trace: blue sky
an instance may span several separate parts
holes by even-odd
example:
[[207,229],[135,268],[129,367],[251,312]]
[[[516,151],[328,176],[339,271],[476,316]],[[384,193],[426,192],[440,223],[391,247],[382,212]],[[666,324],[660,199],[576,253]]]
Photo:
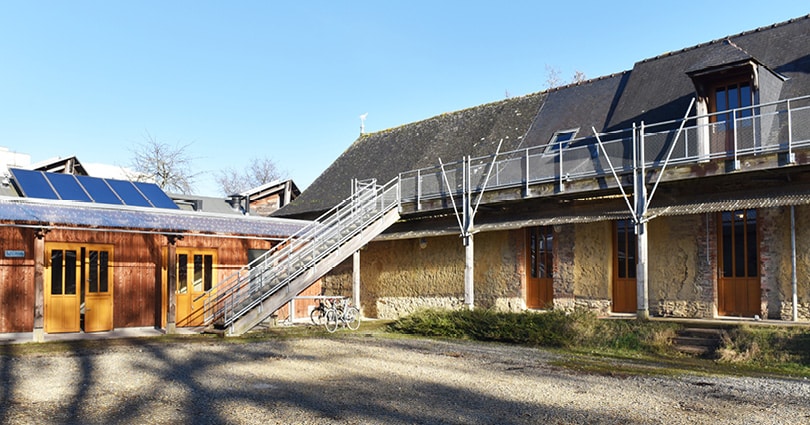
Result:
[[212,177],[221,169],[245,167],[253,157],[272,159],[304,189],[360,135],[360,115],[366,113],[365,131],[379,131],[447,112],[545,90],[549,67],[556,69],[567,82],[577,70],[592,78],[630,69],[639,60],[810,13],[807,1],[735,2],[679,1],[666,5],[648,1],[543,2],[539,1],[226,1],[83,1],[0,0],[0,146],[31,155],[32,162],[75,155],[83,162],[129,166],[135,148],[148,134],[171,145],[190,145],[189,154],[200,174],[195,189],[201,195],[221,195]]

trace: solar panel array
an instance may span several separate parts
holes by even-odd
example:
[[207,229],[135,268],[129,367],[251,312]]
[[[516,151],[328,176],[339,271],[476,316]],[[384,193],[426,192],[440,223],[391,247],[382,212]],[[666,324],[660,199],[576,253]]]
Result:
[[79,175],[56,173],[10,168],[15,184],[25,197],[58,200],[67,200],[108,204],[173,209],[179,209],[172,199],[155,184],[151,183],[99,178]]

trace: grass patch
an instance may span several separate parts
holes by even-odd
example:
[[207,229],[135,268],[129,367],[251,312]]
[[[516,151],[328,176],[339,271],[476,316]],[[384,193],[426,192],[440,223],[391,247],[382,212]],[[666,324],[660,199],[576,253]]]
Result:
[[658,353],[668,350],[671,337],[675,334],[676,324],[618,320],[612,321],[598,319],[595,314],[584,310],[567,313],[562,311],[511,313],[480,309],[472,310],[424,310],[392,323],[388,328],[394,332],[437,337],[457,338],[484,341],[493,341],[543,347],[642,353]]
[[391,323],[388,328],[391,332],[435,337],[497,342],[558,349],[579,356],[574,360],[560,360],[559,366],[595,373],[617,373],[617,366],[609,359],[624,359],[643,360],[647,364],[632,366],[626,373],[646,374],[650,372],[649,363],[655,363],[659,373],[682,373],[686,372],[810,377],[810,329],[802,327],[758,326],[728,326],[723,338],[723,343],[714,359],[700,359],[683,354],[673,347],[672,340],[683,326],[673,322],[599,319],[593,312],[582,310],[567,313],[562,311],[509,313],[482,309],[470,310],[432,310],[421,311]]

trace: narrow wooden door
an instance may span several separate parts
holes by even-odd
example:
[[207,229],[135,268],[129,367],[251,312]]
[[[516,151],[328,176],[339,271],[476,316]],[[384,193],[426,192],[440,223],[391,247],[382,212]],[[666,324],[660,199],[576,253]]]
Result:
[[527,263],[526,270],[526,304],[528,308],[536,309],[549,308],[553,307],[553,235],[551,226],[527,228],[526,235],[526,259]]
[[735,316],[752,317],[761,313],[761,293],[759,271],[759,260],[757,230],[757,219],[755,210],[740,210],[720,213],[718,236],[719,277],[718,282],[718,314],[722,316]]
[[45,289],[44,330],[48,333],[79,332],[81,328],[80,313],[80,290],[79,286],[80,270],[80,251],[74,248],[59,246],[47,246],[46,252]]
[[85,283],[84,306],[84,332],[92,332],[105,331],[113,329],[113,304],[112,263],[111,248],[99,248],[92,247],[81,250],[85,253],[83,274]]
[[612,311],[616,313],[635,313],[637,309],[637,283],[636,279],[637,253],[637,242],[634,230],[634,223],[630,220],[620,220],[615,223],[614,242],[614,272],[612,290]]

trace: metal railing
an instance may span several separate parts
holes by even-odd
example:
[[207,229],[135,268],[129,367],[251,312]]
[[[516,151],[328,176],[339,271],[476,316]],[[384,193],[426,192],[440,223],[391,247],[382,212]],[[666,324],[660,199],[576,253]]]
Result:
[[[377,185],[375,180],[356,183],[351,196],[287,239],[225,279],[200,298],[204,297],[205,325],[216,324],[225,328],[279,290],[289,289],[288,285],[342,245],[353,238],[394,208],[398,208],[400,197],[398,179],[396,178],[383,185]],[[293,298],[298,293],[290,293],[288,297]]]
[[[810,95],[796,98],[687,118],[681,136],[675,139],[683,119],[642,126],[641,138],[644,148],[644,168],[649,169],[661,168],[666,164],[686,164],[726,158],[737,163],[740,156],[776,152],[788,154],[791,159],[796,148],[810,146]],[[529,185],[558,182],[562,188],[565,183],[574,180],[611,175],[610,162],[618,174],[633,172],[633,128],[599,135],[607,156],[601,152],[595,135],[571,140],[562,145],[539,146],[499,154],[489,180],[484,188],[485,178],[494,155],[472,158],[470,174],[473,192],[494,190],[524,186],[528,192]],[[462,194],[462,161],[443,164],[449,185],[444,183],[441,165],[400,173],[402,202],[414,202],[418,205],[422,200],[439,199]]]

